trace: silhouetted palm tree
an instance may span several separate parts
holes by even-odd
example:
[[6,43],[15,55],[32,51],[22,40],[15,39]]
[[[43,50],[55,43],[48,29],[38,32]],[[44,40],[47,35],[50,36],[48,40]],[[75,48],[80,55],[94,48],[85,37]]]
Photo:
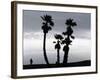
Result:
[[43,21],[42,25],[43,23],[42,28],[44,35],[43,46],[44,58],[46,62],[46,64],[50,64],[49,63],[46,52],[46,35],[48,32],[48,31],[52,30],[52,26],[54,26],[54,24],[52,20],[52,17],[49,15],[43,15],[45,16],[41,16],[41,17]]
[[54,43],[56,43],[55,45],[55,49],[57,49],[57,62],[55,63],[59,64],[60,62],[60,55],[61,43],[62,38],[63,39],[62,35],[58,34],[56,34],[55,37],[56,40],[57,38],[57,42],[54,41]]
[[63,64],[66,64],[68,61],[68,56],[69,48],[69,44],[70,46],[72,41],[71,38],[74,39],[76,37],[72,36],[73,32],[73,31],[72,27],[77,26],[76,22],[73,22],[73,19],[69,18],[70,19],[67,19],[65,23],[67,26],[66,31],[62,33],[65,37],[63,41],[62,40],[62,44],[64,44],[63,50],[64,52]]

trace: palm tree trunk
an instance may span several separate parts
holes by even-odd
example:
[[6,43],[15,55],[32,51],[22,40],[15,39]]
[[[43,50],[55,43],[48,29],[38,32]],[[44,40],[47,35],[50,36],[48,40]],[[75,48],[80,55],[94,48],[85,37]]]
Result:
[[[66,44],[65,51],[64,50],[64,55],[63,64],[66,64],[68,62],[68,58],[69,46],[68,48],[69,44]],[[68,39],[70,39],[69,36],[68,34]]]
[[69,47],[65,47],[67,48],[65,52],[64,50],[64,55],[63,64],[66,64],[68,61],[68,57]]
[[57,61],[58,65],[60,62],[60,58],[59,49],[57,49]]
[[44,57],[46,64],[50,65],[49,64],[49,63],[46,52],[46,33],[44,33],[44,34],[43,47]]

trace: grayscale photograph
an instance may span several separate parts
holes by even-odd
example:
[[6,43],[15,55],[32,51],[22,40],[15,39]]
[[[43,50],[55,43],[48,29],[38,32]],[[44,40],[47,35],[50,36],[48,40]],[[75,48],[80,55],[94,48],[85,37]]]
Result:
[[23,48],[22,53],[23,59],[22,57],[23,63],[23,69],[49,68],[69,67],[76,67],[91,66],[91,14],[89,13],[70,12],[51,11],[47,11],[31,10],[23,10],[23,36],[22,41],[23,39]]
[[93,74],[98,72],[98,66],[97,68],[98,58],[97,60],[98,54],[98,16],[97,12],[98,12],[98,6],[80,5],[51,3],[31,2],[17,1],[13,1],[11,4],[11,49],[11,76],[17,78],[23,78],[46,77],[55,76],[72,75],[89,74],[93,73]]

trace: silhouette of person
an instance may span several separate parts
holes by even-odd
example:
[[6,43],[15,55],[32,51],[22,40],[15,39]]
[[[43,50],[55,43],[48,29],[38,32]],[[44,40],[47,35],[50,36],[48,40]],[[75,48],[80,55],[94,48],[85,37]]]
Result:
[[30,65],[34,64],[33,63],[32,57],[30,60]]

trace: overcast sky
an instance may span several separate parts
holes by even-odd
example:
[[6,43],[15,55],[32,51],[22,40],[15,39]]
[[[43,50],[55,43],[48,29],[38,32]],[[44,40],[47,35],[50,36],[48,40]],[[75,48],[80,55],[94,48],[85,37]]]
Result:
[[[23,60],[24,64],[29,64],[29,59],[32,58],[34,62],[34,64],[43,63],[45,63],[43,55],[42,47],[43,41],[43,33],[41,28],[43,20],[42,22],[42,20],[40,16],[47,15],[45,14],[51,15],[55,24],[51,31],[47,34],[47,52],[49,57],[48,57],[51,63],[55,63],[56,59],[56,50],[54,48],[54,44],[52,43],[55,39],[54,38],[54,34],[59,33],[61,33],[65,31],[66,27],[65,23],[66,19],[72,18],[77,24],[78,25],[73,28],[74,32],[73,35],[75,36],[75,40],[73,40],[72,45],[71,47],[70,45],[69,62],[73,62],[77,61],[86,60],[90,59],[90,48],[91,32],[90,34],[91,15],[88,13],[81,13],[65,12],[55,12],[49,11],[51,12],[47,11],[38,11],[24,10],[23,13],[23,29],[24,43]],[[61,49],[61,62],[63,58],[63,52]],[[33,56],[37,56],[39,58],[37,58]],[[81,56],[83,57],[80,57]]]

